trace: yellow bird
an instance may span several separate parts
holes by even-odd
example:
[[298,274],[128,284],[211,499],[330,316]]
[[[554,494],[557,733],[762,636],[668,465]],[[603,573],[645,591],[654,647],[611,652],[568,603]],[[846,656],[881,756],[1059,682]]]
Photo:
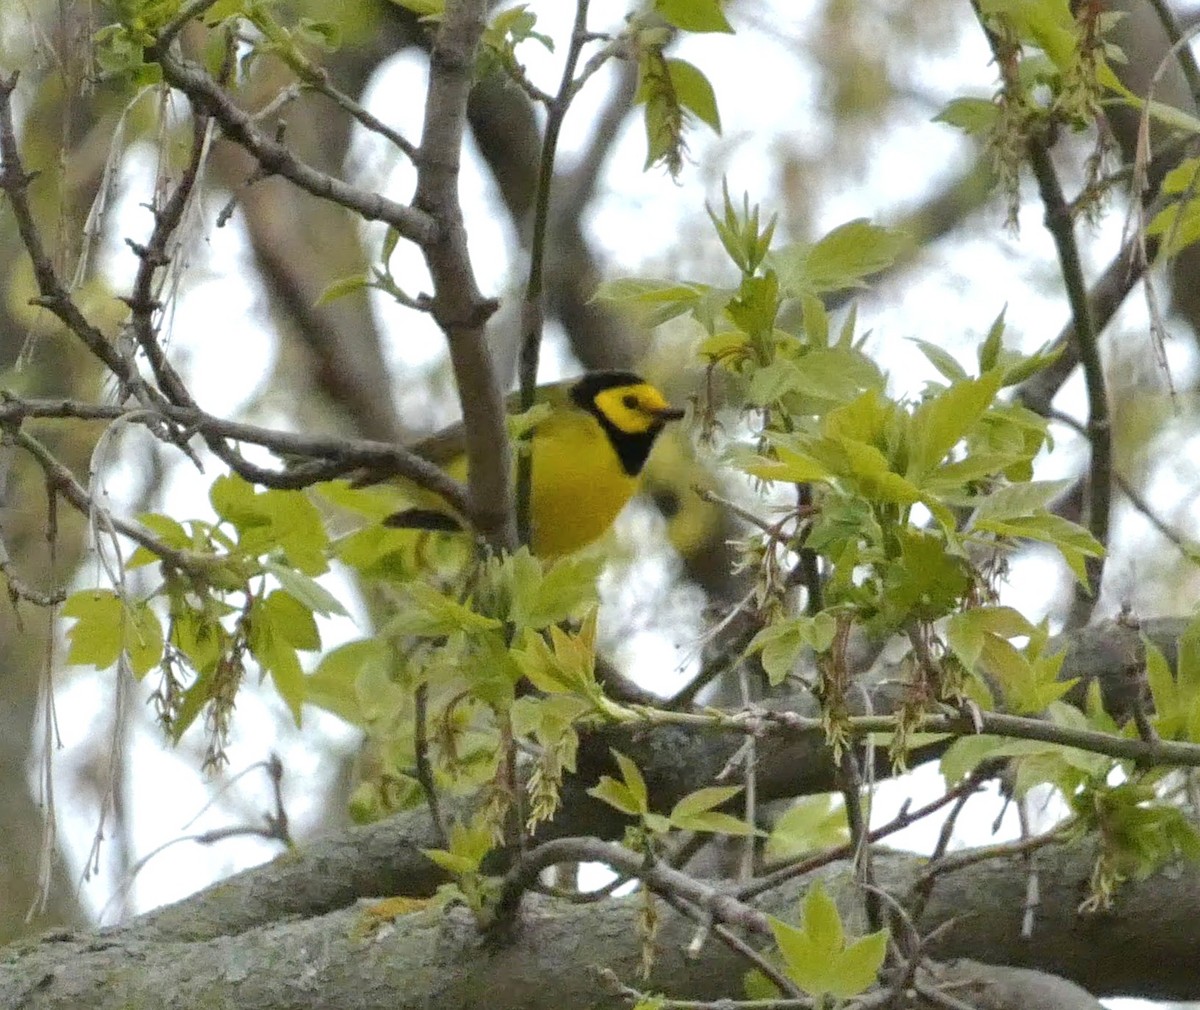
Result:
[[[684,411],[669,404],[662,392],[635,373],[624,371],[594,371],[574,380],[538,388],[535,402],[548,404],[550,411],[527,435],[531,457],[531,550],[538,556],[550,559],[577,551],[604,535],[637,489],[640,473],[658,436],[667,422],[684,417]],[[410,448],[460,480],[466,476],[463,430],[460,423],[435,434]],[[452,514],[421,506],[394,513],[385,520],[385,526],[448,530],[462,527]]]

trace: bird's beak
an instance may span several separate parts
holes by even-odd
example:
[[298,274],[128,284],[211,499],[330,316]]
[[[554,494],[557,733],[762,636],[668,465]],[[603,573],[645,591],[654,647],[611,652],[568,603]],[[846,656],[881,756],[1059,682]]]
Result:
[[664,422],[674,420],[681,420],[685,415],[686,409],[667,406],[657,409],[654,413],[657,418]]

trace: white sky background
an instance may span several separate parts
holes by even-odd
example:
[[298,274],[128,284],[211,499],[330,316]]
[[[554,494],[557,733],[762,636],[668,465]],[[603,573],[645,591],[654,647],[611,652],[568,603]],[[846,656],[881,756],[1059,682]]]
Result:
[[[726,132],[722,140],[698,126],[691,142],[694,160],[676,184],[657,170],[643,174],[644,136],[640,118],[631,115],[615,144],[587,225],[609,265],[608,276],[648,273],[696,278],[720,261],[717,240],[702,218],[702,204],[719,205],[721,172],[737,199],[744,190],[768,212],[779,183],[771,138],[788,128],[817,157],[832,141],[818,115],[814,79],[796,55],[812,3],[758,0],[730,10],[738,36],[687,37],[676,53],[704,68],[714,83]],[[975,345],[1007,302],[1008,339],[1027,351],[1054,337],[1068,315],[1039,207],[1030,195],[1016,236],[1001,231],[1001,208],[989,209],[994,224],[983,237],[932,246],[911,273],[859,300],[859,331],[873,331],[868,347],[890,373],[896,390],[913,392],[936,374],[907,338],[917,336],[943,344],[971,368]],[[248,286],[250,255],[235,216],[230,227],[208,230],[175,315],[170,347],[206,410],[234,415],[256,401],[277,352],[259,291]],[[885,143],[872,148],[862,176],[821,197],[813,236],[845,221],[918,203],[963,164],[967,150],[954,129],[928,122],[941,102],[957,94],[988,94],[994,79],[980,33],[969,31],[941,57],[922,61],[914,77],[934,103],[909,115]],[[198,726],[177,753],[167,748],[142,703],[148,684],[139,686],[128,785],[134,858],[186,833],[255,820],[270,804],[264,776],[251,773],[190,827],[215,787],[197,773]],[[357,737],[331,717],[309,709],[299,733],[273,694],[246,689],[241,694],[229,754],[232,775],[279,749],[286,765],[286,802],[295,832],[302,836],[336,765],[329,748],[353,749]],[[58,717],[65,750],[57,753],[60,829],[77,872],[82,866],[96,826],[96,812],[60,800],[99,750],[89,742],[109,733],[113,673],[75,673],[59,678]],[[236,870],[279,854],[277,846],[237,839],[208,848],[179,843],[151,860],[132,885],[127,914],[175,900]],[[476,271],[483,291],[504,294],[514,282],[514,237],[473,147],[465,163],[462,195]],[[365,104],[410,138],[418,138],[426,68],[417,56],[398,57],[371,87]],[[444,359],[443,341],[430,319],[379,299],[375,306],[390,335],[389,360],[397,375],[422,374]],[[135,266],[122,239],[146,234],[148,216],[139,207],[153,163],[146,147],[129,156],[123,170],[122,205],[106,261],[121,287]],[[1043,556],[1015,565],[1007,599],[1034,618],[1063,595],[1065,575]],[[401,200],[412,194],[412,170],[382,157],[383,143],[360,132],[351,146],[350,170]],[[567,164],[589,139],[593,114],[608,98],[604,73],[586,88],[563,126],[560,163]],[[207,486],[217,471],[200,475],[186,465],[173,470],[163,508],[178,517],[208,516]],[[904,782],[886,784],[874,808],[876,821],[887,821],[910,793],[920,802],[941,785],[927,768]],[[677,664],[681,643],[647,630],[623,654],[640,656],[647,671]],[[1081,241],[1090,275],[1105,263],[1119,243],[1121,222],[1114,220]],[[979,798],[960,821],[957,845],[989,840],[995,802]],[[553,91],[559,76],[562,43],[553,57],[529,43],[520,52],[534,81]],[[541,31],[565,41],[573,4],[533,3]],[[401,243],[391,265],[410,291],[427,285],[420,256]],[[101,856],[101,874],[82,890],[87,903],[99,910],[121,886]],[[578,370],[551,332],[543,356],[543,382]],[[113,465],[107,483],[116,507],[139,490],[128,463]],[[1123,339],[1147,341],[1144,309],[1136,293],[1122,315]],[[1196,485],[1194,472],[1163,475],[1153,489],[1170,502]],[[627,8],[615,0],[594,0],[591,26],[617,25]],[[1184,385],[1196,365],[1184,340],[1170,348],[1177,384]],[[655,559],[637,569],[641,588],[666,584],[666,568]],[[939,825],[922,824],[897,840],[927,851]],[[326,646],[363,632],[344,620],[322,625]],[[1077,381],[1059,402],[1065,410],[1082,416],[1081,386]],[[254,404],[257,421],[287,423],[269,402]],[[1131,520],[1141,537],[1145,523],[1119,508],[1118,536]],[[1076,459],[1077,439],[1063,435],[1059,452]],[[654,518],[635,514],[624,525],[626,536]],[[1042,476],[1057,476],[1068,467],[1051,457]],[[212,192],[207,213],[210,222],[226,196]],[[80,581],[97,581],[95,566],[85,565]],[[767,35],[747,23],[776,25]],[[1016,832],[1011,814],[1004,831]]]

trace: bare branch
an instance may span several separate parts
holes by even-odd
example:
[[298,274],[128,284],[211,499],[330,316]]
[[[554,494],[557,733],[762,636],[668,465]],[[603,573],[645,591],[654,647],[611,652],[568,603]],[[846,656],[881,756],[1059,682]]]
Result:
[[156,412],[67,400],[20,400],[0,392],[0,426],[12,429],[28,418],[51,418],[91,420],[128,420],[160,431],[163,419],[210,438],[225,438],[261,446],[286,459],[305,458],[309,461],[281,470],[271,470],[240,460],[233,469],[246,479],[273,488],[296,489],[366,469],[375,474],[405,478],[439,496],[456,511],[466,513],[467,504],[466,489],[441,468],[402,447],[386,442],[318,435],[314,436],[266,428],[221,418],[194,407],[184,407],[162,404]]
[[484,26],[485,0],[464,0],[449,7],[437,33],[432,52],[414,209],[435,224],[421,245],[434,285],[432,313],[447,338],[463,414],[469,475],[469,517],[475,529],[494,547],[515,548],[517,541],[511,482],[511,451],[505,429],[505,409],[484,334],[484,326],[498,305],[480,293],[471,264],[458,191],[460,162],[476,51]]
[[400,236],[422,246],[441,240],[438,225],[430,214],[421,209],[397,203],[379,194],[352,186],[301,161],[288,147],[264,134],[257,126],[254,117],[239,108],[228,94],[198,65],[173,56],[166,46],[160,45],[148,52],[148,58],[158,62],[168,83],[185,93],[199,114],[210,114],[228,138],[241,146],[258,161],[266,173],[282,176],[312,195],[342,206],[367,220],[380,220],[394,228]]
[[102,333],[82,313],[57,275],[43,242],[28,201],[27,190],[33,177],[24,172],[16,139],[12,110],[12,100],[19,76],[15,73],[5,80],[0,80],[0,190],[7,194],[22,242],[31,259],[40,296],[34,302],[50,310],[74,334],[111,370],[124,391],[136,386],[142,382],[132,367]]

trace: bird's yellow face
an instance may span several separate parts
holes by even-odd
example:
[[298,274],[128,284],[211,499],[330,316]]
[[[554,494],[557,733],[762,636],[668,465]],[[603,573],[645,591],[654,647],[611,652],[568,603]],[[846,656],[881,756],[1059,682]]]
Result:
[[625,435],[642,435],[660,429],[667,421],[681,419],[684,413],[682,409],[672,407],[657,388],[645,382],[641,382],[614,386],[598,391],[593,398],[594,409],[618,432]]

